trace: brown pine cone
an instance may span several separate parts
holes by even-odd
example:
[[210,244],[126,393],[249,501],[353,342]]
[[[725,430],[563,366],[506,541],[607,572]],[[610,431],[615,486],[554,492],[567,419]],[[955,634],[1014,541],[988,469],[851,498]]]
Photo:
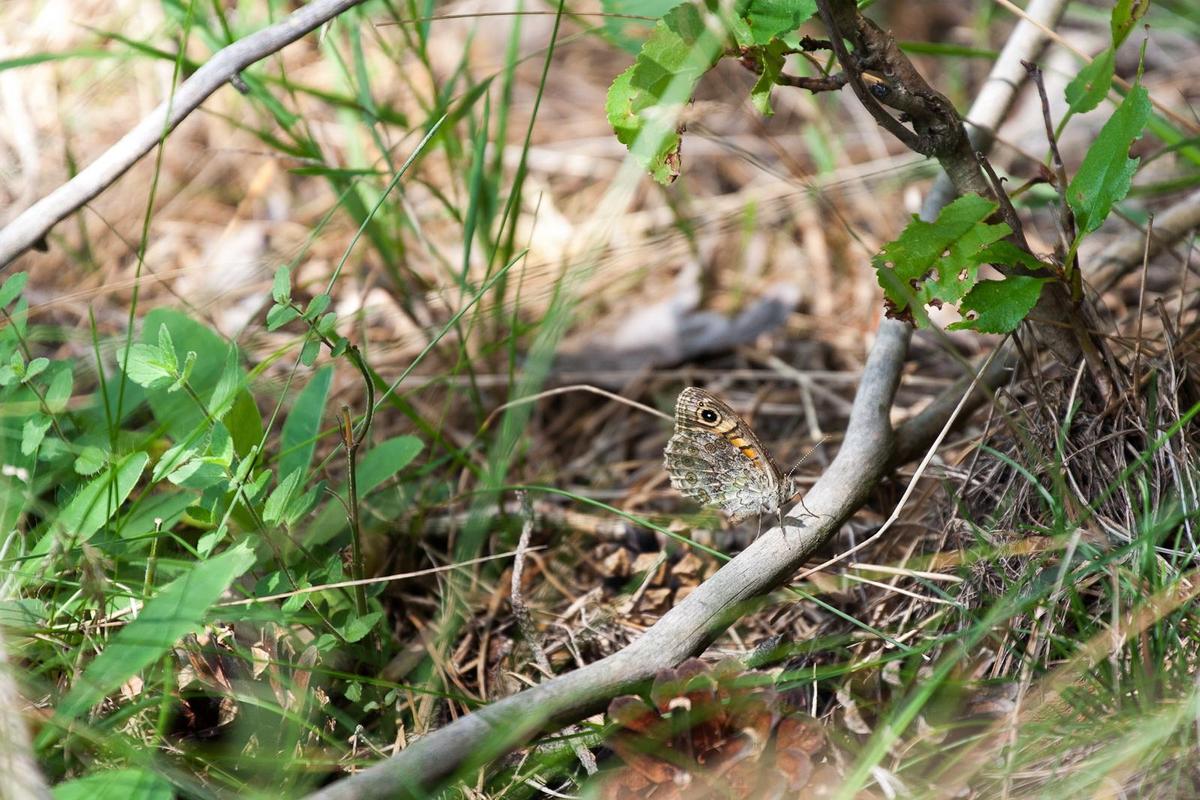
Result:
[[766,672],[749,671],[732,658],[712,665],[692,658],[674,669],[660,671],[651,689],[649,702],[638,696],[621,696],[609,703],[608,718],[617,728],[609,742],[619,764],[603,777],[601,796],[607,800],[733,799],[742,800],[806,796],[832,796],[841,782],[841,773],[832,762],[826,737],[820,723],[807,715],[788,712]]

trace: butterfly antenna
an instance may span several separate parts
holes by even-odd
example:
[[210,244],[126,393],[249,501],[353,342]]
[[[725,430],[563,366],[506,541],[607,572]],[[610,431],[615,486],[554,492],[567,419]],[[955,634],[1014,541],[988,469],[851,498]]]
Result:
[[[811,447],[792,467],[788,472],[786,476],[785,482],[790,493],[789,498],[797,493],[793,483],[793,476],[796,471],[813,452],[828,440],[828,436],[823,436],[820,440]],[[800,503],[806,513],[811,516],[816,517],[806,506],[801,498]]]

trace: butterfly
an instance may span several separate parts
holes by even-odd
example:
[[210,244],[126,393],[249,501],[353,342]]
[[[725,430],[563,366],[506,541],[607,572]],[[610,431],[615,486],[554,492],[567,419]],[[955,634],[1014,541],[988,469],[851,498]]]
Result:
[[790,475],[786,479],[750,427],[726,403],[704,389],[689,387],[682,391],[676,402],[674,433],[665,449],[665,464],[672,486],[681,493],[705,505],[718,507],[726,513],[731,523],[737,523],[752,515],[779,512],[782,528],[782,507],[794,492]]

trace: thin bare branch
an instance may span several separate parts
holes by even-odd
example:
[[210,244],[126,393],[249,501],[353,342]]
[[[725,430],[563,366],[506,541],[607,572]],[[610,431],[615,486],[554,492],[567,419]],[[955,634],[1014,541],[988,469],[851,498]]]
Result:
[[172,98],[157,107],[116,143],[71,179],[21,213],[0,231],[0,268],[5,267],[20,255],[43,240],[53,226],[103,192],[147,153],[218,88],[236,79],[242,70],[293,42],[363,0],[314,0],[305,4],[284,20],[223,48],[178,87]]

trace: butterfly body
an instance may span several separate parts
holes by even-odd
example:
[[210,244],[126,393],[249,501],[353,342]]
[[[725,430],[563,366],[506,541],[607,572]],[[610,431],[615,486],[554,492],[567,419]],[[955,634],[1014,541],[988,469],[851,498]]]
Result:
[[691,387],[683,390],[677,400],[675,412],[675,430],[665,450],[665,462],[672,486],[681,493],[705,505],[721,508],[728,516],[731,523],[736,523],[752,515],[777,512],[790,495],[787,481],[750,427],[725,403],[714,395],[702,389]]

